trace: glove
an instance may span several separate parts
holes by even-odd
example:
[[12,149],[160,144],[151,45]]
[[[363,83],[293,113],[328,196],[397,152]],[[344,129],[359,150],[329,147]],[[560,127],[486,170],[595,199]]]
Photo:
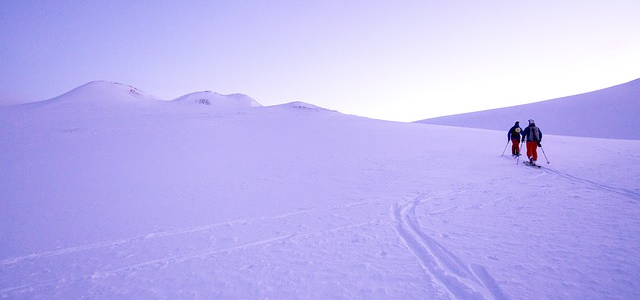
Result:
[[540,142],[537,142],[537,146],[539,147],[543,147],[542,146]]

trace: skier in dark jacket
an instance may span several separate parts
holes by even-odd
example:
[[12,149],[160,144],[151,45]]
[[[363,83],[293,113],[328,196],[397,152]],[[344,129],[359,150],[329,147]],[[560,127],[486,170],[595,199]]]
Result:
[[537,147],[541,147],[542,132],[535,124],[535,120],[529,119],[529,126],[525,128],[522,134],[522,142],[526,142],[527,156],[531,165],[536,165],[537,157]]
[[519,121],[516,121],[513,127],[510,128],[507,134],[508,140],[512,140],[512,155],[515,156],[519,156],[520,154],[520,149],[519,145],[522,132],[522,128],[520,128]]

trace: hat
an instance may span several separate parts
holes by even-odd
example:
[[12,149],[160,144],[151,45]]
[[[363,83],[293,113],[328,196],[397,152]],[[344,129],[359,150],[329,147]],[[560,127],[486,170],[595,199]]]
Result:
[[535,123],[536,122],[532,119],[530,119],[528,120],[529,124]]

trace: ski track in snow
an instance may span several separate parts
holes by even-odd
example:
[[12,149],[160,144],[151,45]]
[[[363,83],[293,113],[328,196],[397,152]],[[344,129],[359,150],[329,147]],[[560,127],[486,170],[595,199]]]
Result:
[[[193,247],[179,254],[170,255],[166,254],[160,257],[127,264],[123,266],[99,265],[78,275],[59,274],[48,279],[40,278],[49,271],[41,271],[42,274],[31,274],[30,283],[26,283],[12,286],[3,286],[0,282],[0,297],[5,298],[13,294],[48,287],[59,287],[81,281],[95,280],[152,266],[163,266],[174,263],[179,263],[194,259],[210,257],[218,254],[261,246],[282,241],[293,241],[319,235],[347,230],[379,223],[380,220],[369,221],[325,228],[300,233],[294,232],[287,233],[278,231],[268,237],[240,243],[220,245],[202,248]],[[248,224],[263,224],[270,221],[275,221],[322,211],[330,213],[336,211],[343,212],[349,208],[360,209],[359,206],[371,204],[371,201],[361,201],[346,204],[320,208],[315,208],[292,211],[269,217],[262,217],[254,219],[241,219],[188,228],[155,232],[127,239],[107,241],[26,255],[7,259],[0,261],[0,272],[13,268],[20,268],[22,263],[35,263],[58,257],[71,256],[86,252],[91,256],[92,252],[105,251],[115,254],[117,247],[138,250],[144,250],[150,242],[162,243],[163,238],[169,238],[198,234],[204,236],[213,234],[214,230],[230,228],[237,225]]]
[[[77,246],[31,254],[12,258],[8,258],[0,261],[0,266],[15,264],[23,260],[36,259],[40,259],[55,256],[71,254],[78,252],[117,246],[139,241],[168,237],[178,235],[195,233],[207,231],[223,226],[229,226],[256,221],[257,220],[253,220],[239,219],[190,228],[163,231],[159,232],[153,232],[143,236],[138,236],[133,238],[99,242],[91,244]],[[284,213],[279,215],[267,218],[260,218],[259,220],[263,221],[271,219],[280,219],[297,215],[310,213],[319,210],[317,207],[316,209],[307,209]],[[360,205],[368,204],[368,201],[363,201],[348,204],[344,206],[333,206],[328,209],[338,210]]]
[[[207,225],[190,228],[170,230],[158,232],[153,232],[148,234],[127,239],[123,239],[110,241],[104,241],[96,243],[84,245],[37,253],[11,258],[0,261],[0,266],[15,264],[23,260],[40,259],[49,257],[76,253],[77,252],[93,250],[101,248],[113,247],[140,241],[168,237],[185,234],[197,233],[211,230],[223,226],[233,226],[239,224],[251,222],[256,220],[237,219],[225,222],[216,223]],[[260,220],[277,219],[312,212],[318,209],[309,209],[286,213],[268,218],[260,218]],[[349,205],[351,206],[359,204],[359,203]]]
[[489,299],[502,300],[507,299],[497,283],[483,266],[466,263],[429,236],[423,231],[417,218],[415,212],[416,207],[429,199],[425,194],[404,202],[394,204],[391,208],[391,213],[397,233],[418,260],[425,270],[439,286],[455,299]]
[[543,168],[540,169],[546,173],[558,176],[563,178],[568,179],[574,182],[581,183],[603,191],[612,192],[631,199],[635,201],[640,201],[640,193],[632,191],[626,189],[618,188],[599,183],[589,180],[571,175],[558,171],[548,168]]
[[[556,170],[543,166],[538,170],[543,174],[549,174],[558,176],[569,180],[574,182],[583,184],[604,191],[615,193],[633,200],[640,202],[640,192],[636,192],[626,189],[613,187],[611,186],[575,176]],[[507,159],[512,160],[513,158],[506,156],[501,156]]]
[[[231,221],[213,224],[191,228],[149,233],[147,235],[124,239],[109,241],[104,241],[96,243],[65,248],[56,250],[40,252],[18,257],[10,258],[0,261],[0,266],[16,264],[24,260],[28,260],[39,259],[56,256],[71,254],[83,251],[86,251],[123,245],[145,240],[167,237],[184,234],[196,233],[206,231],[223,226],[231,226],[248,221],[239,219]],[[277,218],[282,216],[277,216]]]
[[180,255],[152,260],[105,271],[99,271],[89,274],[84,274],[79,276],[59,278],[45,281],[39,281],[35,283],[19,286],[7,288],[0,290],[0,294],[16,292],[53,285],[57,285],[62,283],[69,284],[81,280],[88,280],[110,276],[120,273],[155,265],[165,265],[176,262],[183,262],[188,260],[210,256],[221,253],[242,249],[259,246],[291,238],[296,235],[292,234],[291,235],[279,236],[262,240],[258,240],[229,247],[207,249],[188,255]]

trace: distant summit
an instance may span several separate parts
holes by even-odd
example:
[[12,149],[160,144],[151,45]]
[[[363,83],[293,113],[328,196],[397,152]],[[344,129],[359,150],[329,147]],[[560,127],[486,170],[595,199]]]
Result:
[[92,81],[76,88],[59,96],[46,100],[25,104],[29,106],[83,107],[87,109],[110,110],[121,110],[125,107],[132,106],[142,106],[158,104],[186,104],[203,105],[203,109],[209,109],[223,111],[235,110],[244,108],[257,107],[261,107],[262,105],[247,95],[239,94],[222,95],[214,92],[208,91],[191,93],[177,98],[170,101],[161,99],[135,87],[130,85],[115,82],[105,81]]
[[287,103],[279,105],[276,106],[278,107],[287,108],[302,109],[319,111],[320,110],[329,110],[312,104],[300,101],[295,101],[293,102]]
[[159,101],[160,99],[139,89],[132,86],[120,83],[107,81],[92,81],[76,88],[66,93],[51,99],[43,101],[44,102],[100,102],[126,102]]
[[51,99],[14,106],[23,108],[34,107],[48,108],[45,110],[51,113],[50,107],[63,114],[68,110],[72,110],[73,115],[91,116],[93,112],[103,112],[99,115],[105,116],[104,112],[114,113],[118,115],[142,109],[148,112],[157,112],[161,111],[169,113],[178,110],[194,110],[206,112],[225,113],[241,112],[253,108],[264,108],[268,110],[303,111],[333,111],[311,104],[299,101],[265,107],[248,95],[237,93],[224,95],[211,91],[202,91],[190,93],[171,100],[161,99],[130,85],[107,81],[92,81]]
[[209,91],[205,91],[203,92],[197,92],[185,95],[175,99],[172,101],[175,102],[197,104],[211,106],[218,108],[225,108],[230,109],[236,108],[259,107],[263,106],[255,100],[248,96],[243,94],[237,94],[223,95]]
[[516,121],[520,121],[522,127],[526,126],[528,119],[534,119],[545,134],[549,134],[586,137],[640,140],[640,78],[627,83],[587,93],[553,99],[535,103],[497,109],[434,118],[418,121],[420,123],[500,130],[507,131]]

